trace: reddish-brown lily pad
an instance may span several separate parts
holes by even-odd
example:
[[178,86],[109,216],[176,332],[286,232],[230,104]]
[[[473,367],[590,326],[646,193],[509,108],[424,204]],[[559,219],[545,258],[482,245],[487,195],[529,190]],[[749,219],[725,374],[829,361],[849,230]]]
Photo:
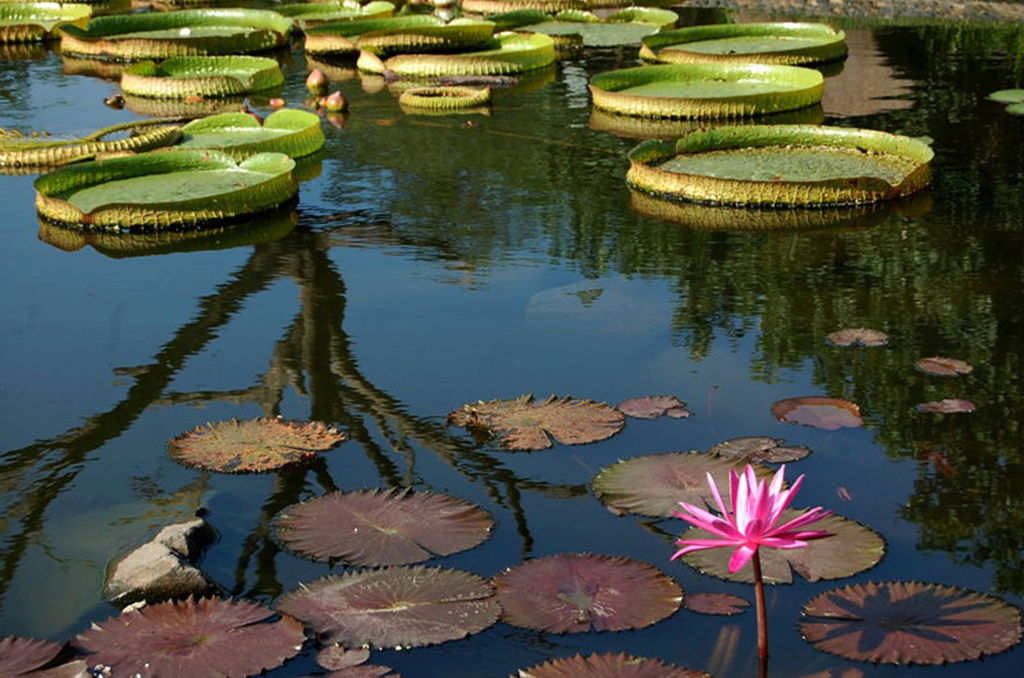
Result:
[[[713,499],[706,479],[709,472],[718,487],[728,487],[728,471],[733,470],[740,474],[746,465],[739,461],[697,452],[672,452],[631,457],[601,469],[590,484],[594,492],[610,511],[617,514],[634,513],[658,517],[670,517],[679,507],[679,502],[683,501],[700,506]],[[758,476],[763,477],[770,473],[768,469],[757,468]]]
[[100,664],[111,667],[113,676],[188,676],[192,678],[240,678],[275,668],[297,653],[305,640],[303,628],[298,621],[252,602],[205,598],[166,602],[147,606],[110,618],[78,636],[74,644],[86,653],[89,665]]
[[342,669],[332,672],[321,678],[400,678],[400,674],[391,672],[394,671],[388,666],[366,664]]
[[628,399],[619,403],[616,408],[624,414],[631,417],[645,419],[654,419],[664,415],[672,418],[686,418],[692,416],[691,412],[686,409],[686,403],[674,396],[650,396]]
[[[885,544],[882,537],[870,529],[852,520],[834,514],[813,523],[814,529],[830,532],[834,536],[810,541],[806,547],[787,549],[761,547],[759,551],[764,582],[774,584],[787,584],[793,582],[795,572],[810,582],[843,578],[868,569],[878,563],[884,554]],[[728,573],[728,562],[734,550],[731,546],[691,552],[681,557],[683,561],[700,571],[726,580],[753,583],[752,563],[748,563],[734,573]],[[682,539],[715,539],[715,535],[693,526],[682,534]],[[780,524],[797,517],[802,511],[789,508],[781,514]]]
[[648,626],[674,613],[680,606],[683,594],[682,589],[670,578],[653,566],[629,558],[587,554],[560,554],[526,561],[496,576],[493,581],[503,611],[502,620],[514,626],[556,633],[634,629]]
[[362,490],[346,493],[336,492],[286,508],[276,519],[277,536],[285,546],[305,556],[318,560],[340,559],[351,564],[375,566],[413,563],[466,550],[486,540],[493,525],[491,518],[479,507],[454,497],[426,492],[413,493],[393,490]]
[[848,401],[834,398],[812,396],[783,399],[773,404],[772,411],[779,421],[815,427],[827,430],[836,430],[843,427],[859,427],[863,425],[858,405]]
[[978,592],[950,586],[903,581],[851,585],[825,592],[805,603],[801,625],[802,636],[817,649],[850,659],[893,664],[938,664],[971,660],[1008,649],[1021,640],[1021,615],[1017,608],[998,598]]
[[941,413],[968,413],[973,412],[976,408],[975,404],[970,401],[962,399],[942,399],[944,400],[927,402],[918,404],[915,408],[918,412]]
[[379,569],[347,572],[340,576],[327,576],[305,585],[279,598],[278,609],[301,620],[317,632],[334,641],[350,647],[371,646],[379,648],[416,647],[458,639],[485,629],[497,621],[500,611],[492,585],[483,579],[466,571],[418,566],[393,566]]
[[364,648],[350,649],[334,644],[321,650],[317,655],[316,660],[317,664],[324,668],[334,671],[363,664],[370,659],[370,651]]
[[552,660],[527,669],[522,669],[508,678],[711,678],[711,674],[691,670],[664,663],[657,659],[636,657],[624,654],[592,654],[588,656],[579,655]]
[[84,677],[87,666],[82,660],[47,668],[43,667],[56,661],[66,648],[64,644],[39,639],[8,636],[0,639],[0,677],[7,678],[21,677],[30,678],[73,678]]
[[300,461],[336,445],[346,438],[343,432],[319,422],[297,422],[274,418],[258,418],[242,421],[234,419],[200,426],[173,439],[168,443],[170,455],[181,463],[214,471],[234,473],[267,471]]
[[857,345],[867,347],[876,347],[885,346],[889,340],[889,336],[883,332],[877,330],[866,328],[849,328],[830,333],[826,338],[828,342],[835,346],[846,347]]
[[945,357],[929,357],[918,360],[915,364],[916,369],[925,373],[936,376],[955,377],[970,374],[973,370],[973,366],[966,362],[961,360]]
[[811,453],[810,449],[805,446],[780,446],[785,440],[759,436],[751,436],[731,439],[715,445],[708,450],[708,454],[717,455],[724,457],[759,462],[784,463],[803,459]]
[[744,612],[750,603],[747,599],[727,593],[694,593],[685,595],[683,607],[687,610],[703,614],[716,615],[732,615]]
[[624,427],[625,419],[621,412],[603,403],[553,395],[537,404],[530,393],[514,399],[471,403],[448,414],[448,424],[484,431],[498,438],[503,446],[511,450],[534,450],[552,447],[551,437],[563,444],[581,444],[604,440],[619,432]]

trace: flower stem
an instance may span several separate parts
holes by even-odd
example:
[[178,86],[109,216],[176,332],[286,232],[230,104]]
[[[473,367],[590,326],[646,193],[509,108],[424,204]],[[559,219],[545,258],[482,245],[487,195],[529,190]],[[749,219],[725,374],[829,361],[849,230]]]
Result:
[[752,561],[755,589],[757,628],[758,656],[759,660],[759,678],[768,678],[768,640],[766,606],[764,585],[759,555],[759,551],[755,550]]

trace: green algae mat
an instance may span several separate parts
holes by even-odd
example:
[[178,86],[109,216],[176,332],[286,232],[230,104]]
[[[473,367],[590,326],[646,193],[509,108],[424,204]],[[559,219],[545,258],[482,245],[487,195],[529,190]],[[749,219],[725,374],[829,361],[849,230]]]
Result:
[[123,71],[120,82],[122,90],[127,94],[138,96],[160,98],[183,98],[191,96],[216,97],[234,96],[278,87],[284,83],[284,76],[276,60],[264,57],[244,56],[199,56],[167,59],[159,64],[149,61],[133,64]]
[[631,151],[627,182],[636,189],[667,198],[719,204],[752,205],[783,207],[860,204],[892,199],[911,194],[929,184],[932,149],[920,140],[871,130],[801,125],[751,125],[699,130],[683,136],[675,143],[653,140],[642,143]]
[[322,148],[326,140],[318,117],[311,112],[294,109],[282,109],[270,114],[262,123],[248,113],[234,112],[224,113],[193,121],[182,128],[183,139],[177,147],[191,149],[217,149],[238,159],[262,152],[283,153],[293,158],[308,155]]
[[84,26],[88,23],[93,10],[88,4],[63,4],[51,2],[27,3],[13,2],[15,3],[0,3],[0,43],[14,43],[42,41],[56,37],[55,30],[58,26],[72,24]]
[[292,173],[294,161],[286,155],[278,153],[259,153],[240,163],[221,151],[169,150],[169,151],[80,163],[60,169],[35,180],[37,208],[41,216],[51,220],[100,230],[117,231],[152,230],[199,227],[204,224],[269,210],[294,197],[298,188]]
[[733,118],[782,112],[808,107],[820,102],[824,87],[824,77],[816,70],[790,66],[755,64],[692,63],[645,66],[605,72],[591,77],[590,90],[595,108],[615,114],[649,118]]
[[764,23],[718,24],[689,27],[671,31],[665,31],[643,38],[640,57],[647,61],[674,63],[705,62],[709,61],[798,65],[828,62],[843,58],[847,52],[844,32],[824,24],[791,22],[768,22]]
[[513,30],[548,34],[557,40],[564,36],[579,36],[583,46],[594,47],[605,47],[639,43],[644,37],[675,25],[678,15],[674,12],[658,8],[637,7],[621,10],[603,18],[589,12],[577,10],[566,10],[552,16],[541,10],[520,10],[487,17],[503,30]]

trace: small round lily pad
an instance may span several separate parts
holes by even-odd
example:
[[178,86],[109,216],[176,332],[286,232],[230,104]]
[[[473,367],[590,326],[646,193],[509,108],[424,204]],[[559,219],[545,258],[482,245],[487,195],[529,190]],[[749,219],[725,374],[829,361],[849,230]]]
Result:
[[714,615],[735,615],[743,612],[751,605],[748,599],[725,593],[689,593],[685,596],[683,606],[686,610],[703,614]]
[[237,473],[267,471],[300,461],[335,446],[345,439],[345,433],[319,422],[299,422],[280,419],[257,418],[250,420],[231,420],[206,424],[184,433],[169,441],[168,446],[171,457],[183,464],[220,472]]
[[829,430],[835,430],[845,427],[855,428],[863,425],[858,405],[845,400],[825,397],[810,396],[784,399],[773,404],[772,412],[779,421]]
[[805,604],[800,628],[804,639],[817,649],[849,659],[879,663],[932,665],[972,660],[1006,650],[1021,640],[1021,615],[1019,609],[998,598],[979,592],[951,586],[905,581],[890,581],[850,585],[822,593]]
[[628,558],[589,554],[561,554],[529,560],[498,575],[493,580],[503,612],[502,620],[514,626],[556,633],[597,631],[613,631],[646,627],[672,614],[680,607],[683,595],[682,589],[670,578],[653,566]]
[[918,412],[939,413],[947,414],[958,413],[968,413],[972,412],[976,409],[976,405],[971,401],[963,399],[945,399],[938,401],[933,401],[917,404],[915,408]]
[[973,366],[966,362],[958,359],[943,357],[930,357],[919,359],[915,364],[916,369],[925,373],[936,376],[955,377],[970,374],[973,370]]
[[554,659],[529,668],[520,670],[508,678],[710,678],[710,674],[704,672],[691,670],[664,663],[659,659],[637,657],[625,654],[595,654],[587,656],[578,654],[570,657]]
[[458,86],[439,86],[437,87],[417,87],[404,90],[399,97],[399,102],[403,107],[422,108],[439,111],[479,107],[491,101],[490,88],[478,88]]
[[868,328],[849,328],[830,333],[826,338],[829,343],[835,346],[846,347],[853,346],[876,347],[884,346],[888,343],[889,339],[888,335],[880,331]]
[[364,648],[354,649],[348,649],[336,644],[332,644],[317,653],[316,661],[319,666],[331,670],[338,670],[363,664],[370,659],[371,654],[369,650]]
[[665,396],[648,396],[628,399],[619,403],[616,408],[624,414],[631,417],[645,419],[653,419],[663,416],[667,416],[671,418],[687,418],[693,415],[686,408],[686,403],[675,396],[667,395]]
[[993,92],[988,95],[988,99],[1001,103],[1008,104],[1017,104],[1024,103],[1024,89],[1006,89]]
[[709,447],[708,454],[741,460],[749,460],[757,462],[784,463],[800,460],[809,455],[811,451],[805,446],[781,446],[785,440],[759,436],[733,438]]

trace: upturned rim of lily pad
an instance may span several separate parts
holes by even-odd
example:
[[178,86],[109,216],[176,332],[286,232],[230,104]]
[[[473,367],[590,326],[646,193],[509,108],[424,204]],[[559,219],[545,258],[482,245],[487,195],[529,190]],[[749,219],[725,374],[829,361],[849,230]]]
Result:
[[61,25],[75,25],[81,28],[87,25],[94,11],[90,5],[81,3],[36,2],[0,2],[0,43],[20,43],[46,41],[57,37],[56,30]]
[[380,18],[324,23],[306,30],[305,49],[310,54],[338,57],[355,55],[362,50],[367,50],[383,58],[400,54],[459,53],[482,48],[490,42],[494,33],[493,22],[459,18],[446,22],[433,15],[413,14]]
[[120,83],[123,93],[144,97],[178,99],[192,96],[213,97],[217,98],[235,96],[274,88],[284,84],[284,76],[277,61],[267,57],[240,55],[224,56],[199,56],[170,58],[159,63],[144,61],[132,64],[121,73]]
[[361,51],[356,65],[361,71],[380,74],[390,71],[399,77],[435,77],[451,75],[513,75],[542,69],[555,63],[557,58],[553,39],[549,36],[533,33],[529,34],[504,32],[495,35],[482,49],[448,54],[399,54],[383,60],[367,50]]
[[223,113],[195,120],[181,127],[183,138],[179,143],[178,148],[219,150],[240,161],[262,152],[284,153],[292,158],[299,158],[316,152],[325,145],[326,139],[319,117],[312,112],[295,109],[281,109],[273,112],[261,121],[248,113],[240,112]]
[[[844,58],[848,52],[844,31],[822,23],[806,22],[750,22],[746,23],[725,23],[686,27],[672,31],[665,31],[649,36],[643,40],[639,55],[645,61],[680,63],[720,61],[726,62],[805,65],[829,62]],[[742,37],[796,37],[818,39],[818,43],[780,50],[731,51],[719,54],[686,49],[686,45],[704,41]]]
[[[7,134],[0,136],[0,174],[11,173],[37,173],[85,159],[93,158],[99,155],[146,151],[172,145],[181,139],[181,127],[163,120],[153,126],[149,120],[115,125],[77,139],[40,138],[32,136],[18,136]],[[128,137],[104,140],[104,136],[125,130],[132,131]]]
[[487,87],[480,88],[461,86],[431,86],[429,87],[416,87],[403,90],[399,96],[399,104],[404,107],[427,109],[434,111],[443,111],[481,107],[491,102],[491,90]]

